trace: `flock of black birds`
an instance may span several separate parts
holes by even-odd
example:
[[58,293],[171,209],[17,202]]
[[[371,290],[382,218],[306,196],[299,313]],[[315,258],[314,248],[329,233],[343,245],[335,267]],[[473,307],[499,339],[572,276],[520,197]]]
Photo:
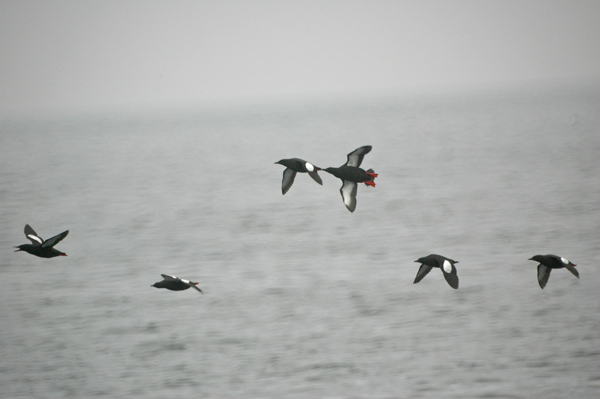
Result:
[[[323,185],[322,180],[318,174],[319,169],[325,171],[342,180],[340,191],[344,204],[350,212],[354,212],[357,203],[356,198],[358,183],[363,183],[368,186],[375,187],[374,179],[378,176],[373,169],[364,170],[360,168],[364,156],[371,151],[372,146],[367,145],[357,149],[347,155],[347,162],[338,168],[330,167],[322,169],[300,158],[283,159],[275,163],[286,167],[283,173],[282,188],[282,194],[285,195],[291,187],[297,173],[308,173],[318,184]],[[27,223],[24,229],[25,236],[30,240],[32,244],[21,244],[15,252],[23,251],[42,258],[50,258],[67,255],[53,247],[68,235],[69,231],[65,231],[47,240],[42,239]],[[460,262],[435,254],[431,254],[414,261],[421,264],[413,283],[418,283],[435,267],[441,269],[445,279],[452,288],[458,289],[459,281],[455,264]],[[579,274],[573,263],[563,257],[549,254],[545,255],[536,255],[529,259],[538,262],[537,275],[539,284],[542,289],[546,286],[552,269],[566,268],[579,279]],[[161,273],[163,280],[150,285],[156,288],[164,288],[174,291],[180,291],[193,288],[202,293],[204,292],[196,285],[200,283]]]
[[[275,163],[287,166],[283,173],[282,188],[282,194],[285,195],[291,187],[297,172],[309,174],[319,185],[323,184],[317,171],[322,170],[342,180],[340,191],[343,201],[349,211],[354,212],[357,203],[356,198],[358,183],[363,183],[368,186],[375,187],[374,179],[378,176],[373,169],[365,170],[360,168],[364,156],[370,152],[373,147],[367,145],[357,149],[347,155],[347,162],[338,168],[330,167],[323,169],[300,158],[283,159]],[[454,264],[459,262],[436,254],[431,254],[415,261],[421,264],[413,283],[418,283],[435,267],[441,269],[446,280],[452,288],[458,289],[459,281]],[[564,258],[554,255],[537,255],[529,259],[539,262],[538,269],[538,280],[540,287],[544,288],[549,278],[552,269],[565,268],[579,278],[578,271],[573,267],[577,266]]]

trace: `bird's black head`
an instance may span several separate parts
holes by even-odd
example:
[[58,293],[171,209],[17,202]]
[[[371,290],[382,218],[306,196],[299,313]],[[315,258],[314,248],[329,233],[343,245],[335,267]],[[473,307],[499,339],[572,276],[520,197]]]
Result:
[[415,261],[415,262],[420,263],[424,263],[424,258],[423,257],[416,260]]
[[288,159],[283,159],[274,163],[276,164],[280,164],[284,166],[289,167],[290,165],[290,160]]
[[533,256],[533,257],[528,260],[531,260],[536,261],[541,263],[543,258],[543,256],[541,255],[537,255]]

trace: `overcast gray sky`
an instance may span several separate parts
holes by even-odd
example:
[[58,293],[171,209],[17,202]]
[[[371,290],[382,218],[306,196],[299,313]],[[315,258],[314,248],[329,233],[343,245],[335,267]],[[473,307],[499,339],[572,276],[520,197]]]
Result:
[[49,111],[74,112],[80,110],[123,109],[233,100],[238,101],[371,94],[401,94],[406,92],[490,87],[516,83],[550,81],[560,82],[583,81],[598,83],[600,79],[600,1],[503,0],[499,1],[416,1],[260,1],[80,1],[44,1],[0,0],[0,114],[30,114]]

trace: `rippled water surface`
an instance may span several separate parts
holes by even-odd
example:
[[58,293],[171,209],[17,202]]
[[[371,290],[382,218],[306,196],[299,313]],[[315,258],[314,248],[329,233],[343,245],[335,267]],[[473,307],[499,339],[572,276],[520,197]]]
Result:
[[[1,121],[0,132],[0,390],[0,397],[105,397],[304,398],[594,398],[600,395],[600,160],[600,91],[594,90],[547,91],[452,98],[413,98],[261,108],[205,109],[168,114]],[[361,165],[379,172],[376,188],[359,186],[357,211],[348,213],[339,195],[340,181],[322,171],[323,187],[301,173],[286,196],[281,195],[282,166],[273,164],[281,158],[302,157],[322,167],[343,165],[347,153],[367,143],[374,146]],[[71,234],[56,247],[69,256],[46,260],[12,250],[26,241],[22,227],[28,222],[45,239],[69,228]],[[419,266],[414,259],[436,252],[459,261],[460,289],[452,290],[436,269],[418,284],[411,284]],[[581,280],[564,269],[553,271],[546,289],[539,289],[532,255],[556,253],[577,263]],[[173,292],[150,287],[163,272],[198,281],[206,295],[193,291]]]

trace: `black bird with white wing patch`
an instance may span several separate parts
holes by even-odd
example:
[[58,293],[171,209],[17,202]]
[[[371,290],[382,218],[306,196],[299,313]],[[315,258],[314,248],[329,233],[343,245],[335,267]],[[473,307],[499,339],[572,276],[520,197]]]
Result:
[[308,173],[318,184],[322,185],[323,183],[317,172],[322,169],[302,159],[296,158],[292,158],[290,159],[282,159],[274,164],[280,164],[287,167],[286,168],[283,173],[282,186],[282,194],[285,195],[292,185],[295,179],[296,173]]
[[579,278],[579,274],[576,268],[575,269],[576,264],[574,264],[567,259],[566,258],[557,256],[557,255],[548,254],[546,255],[536,255],[529,259],[535,261],[539,262],[538,269],[538,281],[542,290],[546,285],[551,274],[552,269],[556,269],[565,268],[578,278]]
[[158,288],[165,288],[169,290],[178,291],[186,290],[190,288],[193,288],[203,294],[203,291],[196,286],[200,283],[194,282],[184,279],[179,278],[171,275],[161,274],[163,280],[155,283],[150,286]]
[[366,170],[359,168],[365,155],[371,151],[372,146],[368,145],[357,149],[347,155],[347,162],[339,168],[329,167],[323,170],[342,180],[343,183],[340,191],[344,203],[350,212],[354,212],[357,203],[356,198],[358,183],[363,183],[369,186],[375,187],[374,179],[378,176],[373,169]]
[[414,284],[419,282],[431,271],[433,267],[440,268],[443,273],[444,277],[450,286],[455,289],[458,289],[459,281],[454,264],[459,262],[434,253],[429,255],[418,259],[414,262],[422,263],[420,267],[413,283]]
[[18,249],[14,252],[24,251],[33,255],[44,258],[51,258],[59,256],[67,256],[66,254],[53,248],[57,244],[67,236],[69,232],[68,230],[61,233],[47,240],[44,240],[27,224],[24,229],[25,236],[33,243],[31,244],[24,244],[14,247]]

